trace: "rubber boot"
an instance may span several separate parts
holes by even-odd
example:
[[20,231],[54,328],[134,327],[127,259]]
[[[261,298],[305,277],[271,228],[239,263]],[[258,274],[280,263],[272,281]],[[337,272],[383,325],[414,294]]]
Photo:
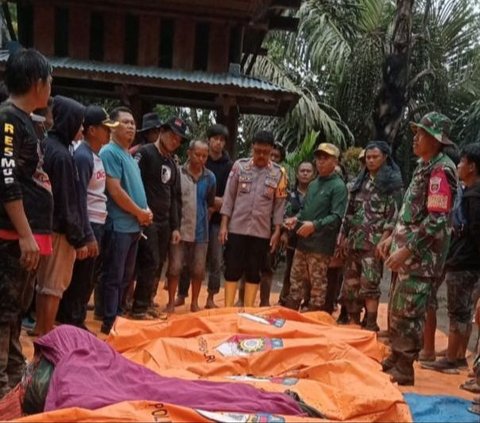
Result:
[[379,331],[379,327],[377,324],[377,313],[375,312],[366,312],[366,316],[365,321],[364,329],[372,331],[377,332]]
[[390,374],[392,382],[396,382],[402,386],[414,386],[414,374],[413,361],[409,360],[404,357],[399,357],[396,362],[395,367],[391,368],[387,373]]
[[237,282],[229,282],[225,281],[224,285],[225,303],[225,307],[232,307],[234,306],[235,298],[237,287]]
[[246,282],[245,284],[244,305],[246,307],[254,307],[254,305],[257,293],[259,286],[259,284],[250,283]]

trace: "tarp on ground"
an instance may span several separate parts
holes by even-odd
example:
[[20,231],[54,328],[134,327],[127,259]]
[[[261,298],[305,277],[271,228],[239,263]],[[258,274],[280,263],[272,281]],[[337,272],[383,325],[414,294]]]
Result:
[[[301,314],[281,308],[249,309],[242,313],[237,309],[221,309],[170,317],[166,320],[140,322],[118,319],[107,341],[114,349],[130,360],[164,377],[174,377],[186,380],[199,380],[247,384],[266,392],[282,393],[289,389],[299,395],[305,403],[321,412],[328,421],[411,421],[410,411],[400,392],[381,371],[380,361],[384,354],[382,345],[377,343],[373,333],[347,327],[338,327],[330,317],[323,313]],[[152,402],[138,402],[137,397],[93,411],[71,408],[35,416],[34,421],[102,421],[105,414],[123,416],[141,421],[150,421]],[[213,410],[202,411],[169,403],[159,398],[156,406],[163,405],[170,421],[211,421],[216,419],[228,421],[227,416],[220,417],[210,414]],[[283,414],[275,421],[302,421],[299,416]],[[262,416],[257,410],[257,421],[271,421],[272,416]],[[231,421],[246,421],[237,416],[231,416]],[[231,403],[238,401],[232,389]],[[68,389],[68,384],[64,384],[60,389]],[[218,412],[226,411],[219,406]]]

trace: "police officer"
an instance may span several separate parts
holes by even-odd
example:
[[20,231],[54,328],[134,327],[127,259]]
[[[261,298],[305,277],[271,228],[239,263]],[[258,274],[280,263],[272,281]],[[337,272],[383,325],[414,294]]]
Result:
[[448,250],[451,230],[450,214],[457,187],[457,174],[455,165],[449,157],[442,152],[443,146],[454,144],[448,137],[451,122],[445,115],[435,112],[430,112],[422,118],[419,123],[412,123],[412,129],[415,134],[413,141],[413,151],[420,159],[404,198],[403,204],[392,235],[378,245],[379,252],[386,260],[384,264],[394,272],[398,272],[398,278],[392,294],[390,316],[390,337],[392,353],[382,364],[384,370],[391,375],[391,379],[401,385],[414,385],[414,373],[413,362],[417,359],[423,343],[422,335],[427,303],[433,281],[441,275]]
[[[279,242],[287,193],[286,175],[280,166],[270,160],[270,156],[274,143],[273,134],[267,131],[259,131],[254,136],[252,142],[252,157],[237,160],[233,166],[228,179],[221,210],[222,219],[219,234],[219,241],[226,246],[225,257],[225,307],[233,306],[235,297],[237,281],[245,274],[245,284],[244,305],[248,307],[253,306],[261,277],[261,271],[267,251],[275,251]],[[272,222],[274,227],[273,234],[271,229]]]

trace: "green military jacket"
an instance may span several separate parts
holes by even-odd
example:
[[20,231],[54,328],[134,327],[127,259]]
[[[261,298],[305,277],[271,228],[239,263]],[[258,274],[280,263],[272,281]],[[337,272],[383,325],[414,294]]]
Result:
[[298,236],[297,249],[307,252],[320,253],[327,255],[333,255],[339,230],[346,206],[347,200],[347,190],[344,181],[336,172],[326,177],[319,177],[312,181],[309,186],[305,198],[303,208],[297,216],[298,220],[298,229],[304,221],[312,221],[315,227],[315,233],[305,238]]
[[441,153],[428,162],[420,161],[414,172],[411,182],[405,194],[402,207],[399,213],[394,232],[391,252],[395,252],[398,248],[406,247],[412,252],[412,256],[406,261],[401,272],[424,277],[437,277],[441,276],[448,251],[451,232],[451,213],[457,187],[457,176],[456,167],[449,157]]
[[375,184],[375,179],[367,176],[363,182],[360,190],[351,193],[343,225],[344,234],[348,240],[348,246],[350,250],[370,251],[378,244],[382,236],[385,231],[393,231],[398,212],[397,204],[401,201],[401,189],[395,192],[387,194],[382,194]]

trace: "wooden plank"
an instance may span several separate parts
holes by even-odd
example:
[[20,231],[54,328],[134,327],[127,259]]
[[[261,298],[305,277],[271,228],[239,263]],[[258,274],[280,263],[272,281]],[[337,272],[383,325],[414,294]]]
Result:
[[185,18],[175,19],[173,58],[173,69],[193,70],[195,39],[195,21],[192,19]]
[[138,66],[157,66],[159,58],[160,36],[160,19],[153,16],[148,16],[142,15],[139,19],[139,29],[138,52]]
[[124,63],[124,52],[125,30],[125,14],[121,13],[113,13],[105,17],[104,46],[104,61],[112,63]]
[[90,10],[84,7],[75,5],[71,5],[69,9],[69,57],[77,59],[89,59],[90,33]]
[[34,3],[33,21],[34,25],[34,31],[33,42],[34,47],[49,57],[54,54],[55,20],[55,7],[51,4]]
[[212,23],[210,26],[207,71],[210,72],[228,72],[229,60],[230,34],[231,33],[229,25]]

